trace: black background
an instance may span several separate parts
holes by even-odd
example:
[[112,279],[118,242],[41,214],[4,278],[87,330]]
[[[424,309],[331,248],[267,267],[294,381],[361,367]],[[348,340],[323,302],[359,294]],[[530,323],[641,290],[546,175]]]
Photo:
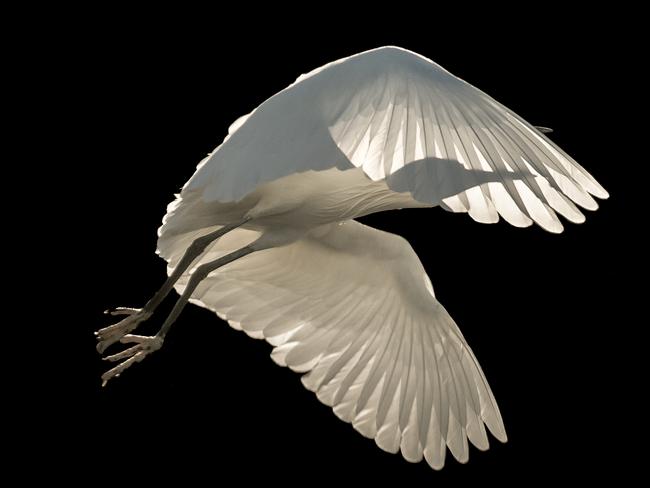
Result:
[[[625,275],[638,273],[625,262],[631,251],[627,220],[632,209],[626,193],[629,177],[623,178],[613,130],[606,126],[616,109],[612,91],[625,62],[612,27],[626,28],[604,11],[596,18],[570,18],[558,10],[496,22],[475,14],[471,25],[461,11],[451,18],[415,18],[410,26],[388,13],[360,29],[345,21],[318,28],[319,11],[306,15],[301,28],[287,16],[282,24],[268,18],[252,25],[245,14],[207,13],[190,18],[168,12],[87,12],[83,21],[72,20],[58,31],[63,44],[47,48],[50,62],[62,72],[57,104],[74,115],[75,125],[68,132],[66,210],[71,228],[61,239],[63,247],[75,247],[59,285],[63,294],[74,289],[74,314],[67,324],[73,360],[65,363],[66,389],[47,397],[58,434],[50,436],[45,451],[66,477],[83,477],[89,482],[113,478],[154,481],[176,475],[217,484],[264,482],[310,486],[324,482],[395,482],[404,484],[482,481],[523,484],[561,477],[591,478],[620,465],[630,449],[623,440],[635,419],[625,373],[628,331]],[[161,350],[102,389],[99,377],[106,367],[94,350],[93,331],[112,322],[101,311],[112,306],[141,306],[165,279],[165,265],[155,254],[156,232],[168,202],[193,173],[196,163],[221,142],[230,123],[309,70],[333,60],[388,43],[420,52],[497,99],[532,123],[554,128],[551,138],[590,171],[612,196],[580,226],[565,222],[565,233],[555,236],[535,227],[515,230],[504,222],[489,226],[437,209],[395,211],[363,218],[366,223],[406,237],[430,274],[437,296],[458,323],[483,368],[499,404],[510,440],[504,446],[491,437],[491,450],[482,453],[472,448],[468,465],[457,464],[449,453],[444,470],[435,473],[424,462],[414,465],[384,452],[344,423],[300,384],[298,375],[270,361],[271,346],[232,329],[210,312],[191,305],[184,311]],[[174,301],[170,299],[143,332],[154,332]]]

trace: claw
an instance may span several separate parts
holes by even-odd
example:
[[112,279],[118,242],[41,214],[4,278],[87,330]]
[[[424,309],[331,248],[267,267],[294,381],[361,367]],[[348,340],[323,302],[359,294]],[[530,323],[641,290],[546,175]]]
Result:
[[96,349],[101,354],[111,345],[119,341],[125,336],[137,328],[139,324],[147,319],[151,314],[143,309],[136,309],[120,307],[120,308],[107,312],[113,315],[128,315],[116,324],[106,327],[95,332],[98,342]]
[[155,336],[147,336],[128,334],[121,338],[119,342],[125,344],[132,343],[141,344],[145,343],[149,343],[153,344],[158,341],[162,342],[162,340]]
[[119,340],[123,343],[135,343],[135,345],[115,354],[106,357],[103,359],[112,362],[124,359],[124,361],[102,375],[102,387],[105,386],[110,379],[117,377],[134,363],[142,361],[146,356],[162,347],[163,341],[162,337],[156,336],[151,337],[127,334]]
[[141,311],[141,309],[132,308],[126,307],[113,307],[115,308],[110,308],[104,311],[104,314],[116,316],[117,315],[132,315],[137,313]]
[[139,346],[135,345],[125,350],[115,354],[102,358],[103,360],[113,362],[122,359],[130,357],[136,354],[139,350]]

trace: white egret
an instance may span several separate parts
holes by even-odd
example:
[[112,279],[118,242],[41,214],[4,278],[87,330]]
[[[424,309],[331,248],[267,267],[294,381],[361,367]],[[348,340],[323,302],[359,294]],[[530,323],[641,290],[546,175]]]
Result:
[[[159,230],[158,252],[168,263],[169,280],[142,309],[116,309],[110,313],[127,316],[120,322],[97,332],[99,353],[116,342],[134,345],[105,359],[122,362],[102,376],[105,383],[161,346],[169,328],[188,301],[212,310],[236,329],[275,345],[271,356],[279,364],[304,373],[301,382],[343,419],[388,452],[400,451],[409,462],[424,459],[435,469],[443,467],[447,445],[458,462],[468,460],[468,440],[481,450],[489,447],[484,424],[499,441],[506,442],[506,433],[498,407],[477,360],[451,317],[435,298],[431,282],[412,248],[404,238],[359,224],[354,218],[389,209],[437,206],[455,212],[467,212],[476,222],[493,223],[501,216],[517,228],[536,224],[553,233],[563,231],[557,212],[573,223],[585,221],[576,204],[591,211],[598,207],[591,195],[607,199],[607,193],[584,169],[533,126],[479,90],[420,55],[395,47],[382,47],[331,63],[308,73],[232,125],[223,143],[202,162],[170,207]],[[153,338],[131,334],[174,287],[181,296],[159,332]]]

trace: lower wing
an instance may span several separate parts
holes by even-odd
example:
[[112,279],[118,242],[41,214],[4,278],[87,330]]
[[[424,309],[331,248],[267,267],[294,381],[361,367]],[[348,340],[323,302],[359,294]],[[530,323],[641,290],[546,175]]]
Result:
[[[320,227],[302,239],[287,246],[256,252],[226,266],[208,276],[193,293],[193,302],[214,311],[231,325],[255,338],[264,338],[275,346],[271,356],[279,364],[305,374],[301,380],[323,403],[332,406],[336,415],[389,452],[401,451],[406,460],[417,462],[424,457],[434,469],[443,467],[447,445],[457,461],[464,462],[468,459],[468,440],[479,449],[489,448],[484,423],[496,438],[505,442],[506,434],[496,402],[478,363],[455,323],[434,296],[430,281],[414,251],[404,238],[365,226],[355,221]],[[206,262],[246,244],[258,237],[255,232],[237,229],[218,241],[200,260]],[[190,240],[177,236],[170,240],[163,235],[158,247],[172,267]],[[189,277],[187,273],[176,285],[181,293]]]

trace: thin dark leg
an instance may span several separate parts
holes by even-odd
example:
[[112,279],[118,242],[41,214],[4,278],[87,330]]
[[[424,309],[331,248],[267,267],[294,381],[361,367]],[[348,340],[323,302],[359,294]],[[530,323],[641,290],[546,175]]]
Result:
[[249,218],[233,224],[230,224],[194,240],[188,248],[170,276],[166,280],[162,286],[146,304],[142,309],[126,308],[121,307],[108,312],[112,315],[127,315],[127,317],[118,323],[99,330],[95,334],[98,340],[97,349],[102,354],[106,348],[119,341],[123,337],[136,329],[140,323],[146,321],[169,293],[177,281],[196,259],[201,256],[209,245],[227,233],[246,223]]
[[170,328],[189,300],[192,294],[201,281],[206,278],[209,273],[258,249],[249,245],[206,264],[199,266],[191,276],[186,288],[156,335],[151,337],[127,334],[120,339],[120,343],[135,343],[135,345],[119,353],[103,358],[109,361],[125,360],[102,375],[103,386],[112,378],[119,376],[122,372],[133,364],[142,361],[146,356],[162,347],[164,339]]

